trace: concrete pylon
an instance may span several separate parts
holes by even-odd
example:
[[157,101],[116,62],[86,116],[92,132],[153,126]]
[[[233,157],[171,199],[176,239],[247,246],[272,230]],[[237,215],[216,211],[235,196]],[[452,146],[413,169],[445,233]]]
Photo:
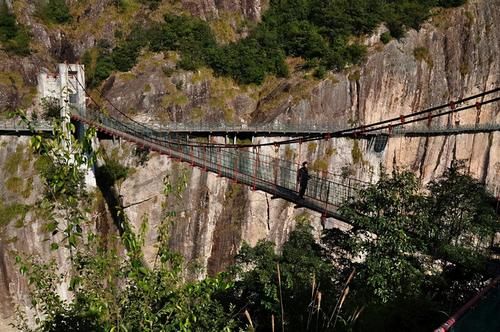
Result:
[[[45,71],[38,75],[38,94],[40,105],[44,99],[50,99],[59,106],[60,111],[59,116],[63,123],[63,128],[66,128],[65,124],[69,123],[71,119],[71,113],[76,111],[85,117],[86,111],[85,72],[82,64],[71,64],[61,63],[57,65],[58,73],[52,73]],[[90,186],[96,187],[94,174],[87,169],[85,182]],[[76,137],[82,140],[85,130],[85,126],[79,122],[76,126]],[[65,135],[71,135],[67,131]]]
[[74,109],[84,115],[86,106],[85,77],[84,66],[80,64],[68,64],[62,63],[58,65],[58,73],[50,73],[46,71],[39,74],[38,79],[38,95],[41,102],[44,99],[53,99],[58,101],[60,109],[60,116],[65,121],[69,121],[71,112]]

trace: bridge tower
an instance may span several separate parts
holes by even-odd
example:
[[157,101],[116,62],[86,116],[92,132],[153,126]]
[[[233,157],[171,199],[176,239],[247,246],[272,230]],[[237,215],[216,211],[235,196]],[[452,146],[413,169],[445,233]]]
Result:
[[[40,104],[44,100],[49,100],[57,105],[60,111],[59,115],[63,122],[68,123],[71,119],[71,112],[75,111],[84,116],[86,112],[85,72],[84,65],[78,64],[72,64],[60,63],[57,67],[57,73],[41,72],[38,76],[38,96]],[[85,181],[88,187],[96,187],[96,182],[92,170],[86,170]],[[82,123],[78,122],[76,124],[76,137],[79,139],[83,138],[85,127]]]
[[45,99],[51,99],[58,102],[58,106],[60,107],[60,117],[66,121],[70,121],[70,114],[72,107],[82,114],[85,114],[86,101],[85,88],[85,77],[84,66],[80,64],[70,64],[62,63],[58,65],[58,73],[53,73],[43,72],[38,75],[38,95],[41,101]]

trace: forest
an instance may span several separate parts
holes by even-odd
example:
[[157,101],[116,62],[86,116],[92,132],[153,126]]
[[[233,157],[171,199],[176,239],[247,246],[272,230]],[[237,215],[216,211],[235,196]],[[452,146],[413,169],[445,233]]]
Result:
[[[113,49],[108,45],[101,45],[96,63],[89,76],[89,85],[95,86],[108,77],[114,70],[127,71],[133,67],[141,50],[146,47],[155,52],[166,51],[179,51],[182,57],[178,64],[179,68],[186,70],[194,70],[202,66],[207,66],[213,69],[216,74],[233,77],[240,84],[261,84],[267,75],[285,77],[289,74],[285,61],[286,57],[300,57],[306,60],[304,68],[313,69],[315,77],[322,78],[327,70],[341,70],[350,65],[360,63],[366,52],[366,48],[355,38],[370,33],[384,21],[389,31],[380,38],[385,44],[392,38],[402,38],[408,28],[418,29],[425,19],[430,16],[432,8],[436,6],[450,7],[462,5],[465,0],[407,0],[403,1],[369,0],[348,1],[344,0],[278,0],[270,2],[270,8],[265,12],[261,22],[251,30],[247,37],[236,42],[225,45],[219,45],[208,24],[203,20],[188,16],[166,15],[164,24],[151,23],[133,28],[131,34],[122,38]],[[88,65],[92,63],[88,52],[82,61]]]
[[[191,16],[169,14],[165,15],[164,23],[158,23],[148,20],[138,23],[127,36],[118,29],[115,34],[116,41],[101,40],[97,46],[97,56],[88,50],[81,59],[88,68],[88,85],[96,87],[114,71],[128,71],[134,66],[141,51],[145,48],[155,52],[176,51],[182,55],[177,67],[186,70],[193,70],[203,66],[211,67],[216,74],[233,77],[239,84],[261,84],[267,75],[286,77],[289,71],[285,63],[286,57],[300,57],[305,60],[304,69],[313,69],[315,77],[322,78],[328,70],[342,70],[347,66],[359,63],[364,57],[366,50],[358,37],[369,34],[383,22],[389,31],[381,35],[381,41],[387,44],[392,38],[401,39],[408,29],[419,29],[421,24],[430,16],[433,7],[452,7],[462,5],[466,0],[407,0],[403,1],[381,0],[329,0],[272,0],[261,21],[255,27],[251,28],[247,37],[226,45],[217,44],[214,34],[207,22]],[[6,4],[2,3],[0,10],[0,41],[6,45],[6,50],[14,54],[25,56],[30,54],[30,38],[28,30],[16,21],[16,17],[7,10]],[[50,0],[38,7],[37,16],[46,24],[68,24],[74,21],[64,0]],[[157,0],[142,0],[143,5],[153,10],[159,5]],[[126,2],[117,0],[114,5],[119,9],[126,7]]]

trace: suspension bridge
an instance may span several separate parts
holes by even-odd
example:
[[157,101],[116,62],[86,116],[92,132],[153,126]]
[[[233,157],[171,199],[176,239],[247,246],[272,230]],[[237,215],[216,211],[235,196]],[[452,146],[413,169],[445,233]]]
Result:
[[[86,124],[114,137],[120,137],[152,151],[158,152],[200,168],[249,186],[254,190],[260,190],[320,213],[325,217],[331,217],[348,222],[338,212],[339,205],[356,197],[359,190],[368,184],[360,180],[324,172],[319,176],[312,176],[308,184],[305,199],[300,199],[297,194],[297,164],[292,161],[266,155],[260,153],[259,146],[273,144],[278,147],[283,144],[297,143],[297,139],[292,139],[273,143],[238,145],[195,142],[189,141],[185,136],[182,140],[176,136],[172,137],[170,133],[133,121],[124,114],[117,114],[113,116],[96,111],[87,111],[84,115],[76,109],[70,114],[73,120]],[[380,135],[384,131],[394,132],[394,128],[409,123],[421,122],[425,119],[428,125],[432,118],[449,114],[449,110],[445,109],[436,114],[426,114],[424,118],[416,118],[405,122],[401,117],[396,121],[383,121],[379,124],[363,126],[354,129],[343,129],[301,137],[298,141],[307,140],[328,139],[332,137],[359,137],[366,133],[376,134]],[[481,105],[500,100],[498,96],[492,99],[461,107],[461,111],[472,108],[480,111]],[[443,128],[439,133],[444,134],[456,133],[457,128]],[[484,123],[484,127],[489,131],[499,130],[499,126]],[[477,125],[468,129],[481,130]],[[457,108],[453,106],[451,112],[456,112]]]
[[[273,145],[278,146],[339,137],[363,138],[384,137],[386,142],[389,136],[419,136],[450,135],[499,131],[500,127],[498,123],[479,123],[463,125],[449,121],[447,125],[436,124],[435,118],[454,115],[467,110],[476,110],[478,121],[482,106],[500,101],[500,96],[490,96],[499,92],[500,87],[488,91],[417,112],[356,127],[344,128],[314,124],[297,126],[277,124],[254,126],[225,126],[206,124],[179,124],[160,126],[147,126],[134,120],[111,104],[116,111],[114,115],[94,110],[82,110],[76,107],[69,107],[72,120],[88,125],[109,136],[122,138],[137,145],[210,172],[248,186],[255,190],[260,190],[293,203],[298,207],[304,207],[318,212],[325,217],[331,217],[348,222],[338,211],[339,206],[356,197],[358,193],[368,183],[349,177],[323,172],[310,178],[304,200],[299,198],[297,192],[297,164],[292,161],[260,153],[260,147]],[[256,144],[252,143],[235,144],[204,142],[190,140],[190,136],[214,136],[235,135],[244,133],[256,136],[271,136],[288,137],[287,139]],[[0,134],[4,133],[29,134],[33,131],[50,135],[52,128],[49,123],[41,121],[32,123],[30,128],[26,125],[4,121],[0,121]],[[92,99],[81,83],[77,81],[87,95]]]
[[141,147],[169,156],[175,160],[188,163],[192,166],[215,173],[219,176],[227,178],[250,187],[254,190],[260,190],[294,203],[298,206],[307,208],[319,212],[325,217],[333,217],[340,220],[347,221],[337,211],[338,207],[344,202],[356,196],[359,189],[367,184],[362,181],[325,172],[320,176],[311,176],[308,183],[305,199],[299,199],[297,192],[297,164],[288,160],[273,157],[259,153],[259,149],[244,148],[228,149],[215,145],[206,144],[200,145],[166,139],[153,130],[131,123],[123,122],[101,113],[88,112],[83,116],[77,112],[73,112],[71,116],[73,120],[83,123],[109,135],[120,138],[134,143]]
[[[289,124],[275,123],[258,125],[236,124],[218,124],[202,122],[194,123],[174,123],[167,124],[152,124],[147,126],[159,137],[166,137],[170,135],[192,137],[228,136],[233,137],[241,136],[246,137],[299,137],[315,135],[325,136],[332,132],[341,132],[347,128],[341,126],[328,124],[317,124],[310,122],[298,124]],[[394,127],[390,133],[386,130],[380,130],[364,133],[335,135],[330,137],[345,137],[367,139],[382,135],[389,135],[393,137],[408,137],[431,136],[452,135],[482,133],[500,131],[500,124],[492,123],[457,124],[437,124],[402,126]],[[18,119],[11,118],[0,120],[0,135],[32,135],[32,131],[48,134],[52,133],[52,125],[50,120],[37,120],[28,125]]]

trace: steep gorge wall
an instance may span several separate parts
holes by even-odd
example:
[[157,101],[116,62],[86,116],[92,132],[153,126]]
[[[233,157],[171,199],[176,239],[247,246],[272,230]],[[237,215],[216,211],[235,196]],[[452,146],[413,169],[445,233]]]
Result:
[[[404,40],[381,44],[377,35],[366,40],[371,53],[361,66],[340,73],[330,74],[322,81],[312,80],[299,71],[286,79],[269,78],[262,87],[239,87],[229,79],[214,77],[209,70],[203,69],[194,73],[173,71],[176,58],[160,54],[146,54],[131,72],[113,75],[105,84],[106,95],[118,108],[128,111],[138,120],[150,123],[174,121],[200,121],[248,123],[303,123],[309,121],[347,126],[351,123],[367,123],[411,112],[483,91],[499,84],[500,68],[500,0],[470,0],[466,7],[444,11],[434,17],[418,31],[410,31]],[[128,217],[138,227],[145,216],[150,222],[145,252],[147,260],[153,262],[156,252],[155,245],[159,227],[168,221],[171,247],[186,257],[189,277],[200,277],[220,271],[229,264],[243,241],[254,244],[260,239],[268,239],[282,245],[298,219],[309,216],[318,234],[321,227],[318,214],[302,209],[295,209],[290,203],[250,189],[153,153],[144,166],[138,165],[131,144],[104,142],[107,151],[119,150],[120,160],[136,170],[119,186]],[[425,183],[440,175],[454,158],[463,160],[470,173],[486,183],[493,192],[500,183],[500,134],[493,133],[427,138],[391,138],[384,152],[376,153],[367,140],[335,139],[285,148],[265,148],[260,152],[300,161],[308,160],[318,169],[326,169],[335,173],[347,172],[364,180],[377,180],[381,167],[389,171],[396,167],[405,167],[415,171]],[[10,316],[13,311],[8,298],[22,299],[26,292],[9,251],[20,250],[51,255],[39,221],[34,220],[28,228],[17,229],[14,222],[2,227],[0,247],[0,311],[3,317]],[[13,59],[0,62],[1,76],[0,105],[12,105],[13,97],[21,103],[17,79],[33,85],[38,68],[50,67],[49,56],[42,52],[20,62]],[[207,1],[182,1],[186,8],[203,17],[218,15],[225,10],[241,13],[252,19],[260,18],[263,3],[256,1]],[[0,150],[2,165],[16,152],[15,146],[27,143],[14,137],[5,139]],[[499,104],[484,106],[479,117],[480,123],[499,122]],[[34,183],[30,198],[16,196],[2,187],[1,197],[4,202],[35,201],[39,181]],[[80,54],[97,39],[90,31],[87,36],[73,46],[75,54]],[[164,197],[165,180],[178,186],[178,191]],[[476,113],[461,116],[461,123],[476,123]],[[48,32],[46,43],[51,43],[54,32]],[[30,89],[20,91],[29,99]],[[13,176],[2,173],[4,181]],[[19,177],[29,177],[29,169]],[[296,59],[291,59],[290,64],[293,70]],[[439,119],[444,124],[452,119]],[[100,1],[92,10],[99,10]],[[176,217],[168,217],[173,210]],[[418,47],[420,56],[415,56]]]
[[[410,31],[403,40],[382,45],[376,36],[367,40],[371,52],[365,63],[344,73],[337,73],[320,82],[294,75],[288,79],[268,79],[260,90],[235,86],[230,80],[212,77],[209,71],[201,70],[196,73],[177,73],[166,77],[161,67],[169,65],[160,54],[144,62],[142,67],[132,70],[133,80],[117,74],[106,96],[122,109],[133,109],[136,118],[144,122],[195,120],[212,122],[221,118],[238,123],[301,123],[312,122],[346,126],[353,122],[361,124],[399,116],[480,92],[498,86],[500,74],[500,63],[497,55],[500,51],[500,1],[475,0],[463,8],[442,11],[419,31]],[[235,196],[233,186],[211,174],[205,175],[194,169],[184,198],[188,211],[172,227],[172,246],[181,251],[188,260],[194,260],[202,267],[202,271],[215,272],[214,262],[225,262],[222,256],[230,257],[242,241],[255,242],[263,237],[281,244],[301,213],[310,213],[293,207],[289,203],[279,200],[270,200],[268,195],[243,188]],[[389,172],[396,167],[414,170],[425,183],[441,175],[454,159],[461,160],[472,175],[485,182],[491,190],[497,192],[500,179],[500,135],[495,133],[435,137],[391,138],[385,150],[380,153],[374,152],[370,142],[364,140],[336,139],[303,145],[290,148],[265,148],[261,152],[273,155],[280,154],[282,158],[293,156],[296,161],[308,160],[319,169],[327,169],[335,174],[345,172],[364,180],[376,180],[382,168]],[[479,118],[474,111],[461,115],[460,123],[498,123],[500,110],[498,104],[491,104],[482,108]],[[128,183],[138,183],[134,176],[124,182],[124,196],[130,200],[142,189],[127,190]],[[311,212],[314,225],[320,230],[319,216]],[[455,121],[448,118],[433,120],[444,125]],[[156,178],[154,171],[150,170],[141,176]],[[133,208],[144,212],[153,209],[137,206]],[[227,207],[236,207],[228,217]],[[154,112],[140,112],[144,109],[154,109]],[[235,221],[234,215],[245,216]],[[130,90],[127,98],[122,97]]]

